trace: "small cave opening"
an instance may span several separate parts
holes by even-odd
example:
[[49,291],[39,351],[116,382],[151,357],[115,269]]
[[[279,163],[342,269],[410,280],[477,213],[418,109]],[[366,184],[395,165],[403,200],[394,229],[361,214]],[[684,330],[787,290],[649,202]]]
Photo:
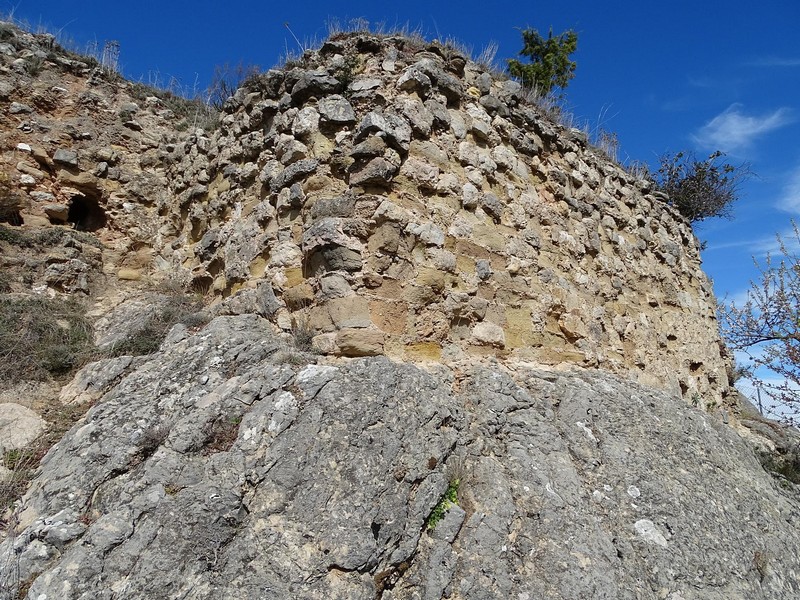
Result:
[[3,182],[2,173],[0,173],[0,223],[8,224],[14,226],[24,225],[24,221],[20,211],[24,208],[23,202],[17,194],[13,193],[8,190],[4,189]]
[[76,230],[93,232],[105,227],[107,222],[107,217],[97,198],[84,195],[74,195],[70,200],[68,210],[67,221],[72,224]]
[[0,223],[2,223],[14,226],[20,226],[24,224],[24,220],[19,210],[15,208],[10,208],[12,209],[4,210],[0,209]]

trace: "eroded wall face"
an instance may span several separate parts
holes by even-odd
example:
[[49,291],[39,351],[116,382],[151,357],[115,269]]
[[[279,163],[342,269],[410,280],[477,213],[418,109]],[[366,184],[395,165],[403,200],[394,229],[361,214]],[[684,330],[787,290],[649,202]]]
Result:
[[[181,192],[189,212],[181,228],[191,243],[180,250],[194,275],[228,294],[263,278],[270,282],[283,306],[275,318],[287,330],[299,322],[314,328],[316,348],[325,353],[351,355],[385,354],[406,360],[456,361],[482,355],[551,364],[579,364],[631,375],[641,381],[673,389],[696,403],[716,401],[727,386],[726,363],[720,346],[711,287],[701,269],[697,243],[688,224],[652,194],[648,183],[631,175],[587,144],[582,133],[555,125],[525,100],[516,82],[495,80],[479,67],[441,49],[415,48],[400,40],[371,38],[370,52],[363,52],[364,37],[330,42],[292,70],[263,74],[228,102],[221,130],[195,155],[208,157],[209,184]],[[342,77],[343,64],[350,65],[348,78]]]
[[457,362],[487,356],[553,365],[576,364],[608,370],[681,393],[688,401],[703,405],[719,401],[728,385],[710,285],[701,269],[697,243],[688,224],[664,204],[647,182],[629,173],[587,143],[583,133],[559,125],[528,100],[517,82],[498,79],[454,50],[406,39],[357,35],[331,41],[294,64],[252,78],[227,103],[216,131],[198,129],[199,113],[142,92],[134,83],[106,81],[88,65],[72,59],[44,70],[36,79],[20,71],[9,99],[58,94],[13,116],[21,124],[3,133],[9,151],[0,156],[30,197],[25,223],[68,222],[76,198],[89,199],[76,207],[95,210],[95,234],[104,241],[103,272],[126,280],[173,278],[247,310],[256,310],[287,331],[307,331],[320,353],[351,356],[381,354],[404,360]]

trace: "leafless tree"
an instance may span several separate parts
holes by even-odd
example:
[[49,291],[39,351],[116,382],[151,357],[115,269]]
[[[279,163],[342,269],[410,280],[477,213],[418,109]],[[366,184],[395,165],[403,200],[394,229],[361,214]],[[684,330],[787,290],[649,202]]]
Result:
[[770,397],[789,409],[788,414],[780,415],[787,422],[797,426],[800,409],[800,256],[794,248],[800,247],[800,228],[793,222],[793,235],[789,241],[778,236],[779,256],[768,255],[763,266],[756,263],[760,272],[759,280],[752,282],[744,303],[738,307],[734,301],[721,303],[719,310],[720,320],[723,335],[733,349],[746,352],[752,359],[754,372],[763,367],[775,374],[777,380],[766,381],[758,376],[753,377],[754,382]]

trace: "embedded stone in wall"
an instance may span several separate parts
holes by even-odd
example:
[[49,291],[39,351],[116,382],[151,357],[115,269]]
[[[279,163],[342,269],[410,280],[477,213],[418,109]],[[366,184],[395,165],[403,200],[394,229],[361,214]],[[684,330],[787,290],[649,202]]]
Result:
[[384,333],[380,331],[372,329],[342,329],[336,333],[336,341],[337,351],[340,355],[352,357],[369,356],[375,356],[383,354],[384,344]]
[[339,329],[354,328],[364,328],[368,327],[372,324],[370,316],[370,309],[368,300],[360,296],[337,298],[326,303],[333,324]]
[[482,322],[475,325],[472,329],[472,337],[474,342],[480,345],[496,346],[501,348],[505,346],[505,334],[502,328],[495,324],[488,322]]

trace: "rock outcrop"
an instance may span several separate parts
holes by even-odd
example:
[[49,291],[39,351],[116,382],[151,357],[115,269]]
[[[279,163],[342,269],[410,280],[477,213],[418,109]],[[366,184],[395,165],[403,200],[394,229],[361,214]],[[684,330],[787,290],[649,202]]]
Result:
[[201,106],[135,85],[55,46],[52,39],[0,24],[0,192],[4,193],[0,291],[4,299],[33,294],[89,298],[97,348],[117,348],[171,302],[150,284],[163,280],[207,296],[203,316],[174,326],[156,351],[89,362],[69,382],[19,383],[0,392],[6,412],[32,418],[27,440],[48,426],[17,406],[29,389],[44,404],[88,411],[45,456],[27,494],[1,516],[6,538],[0,542],[0,599],[448,598],[717,600],[800,597],[800,497],[795,482],[763,468],[754,451],[800,456],[797,433],[740,410],[728,385],[729,358],[716,326],[713,297],[690,226],[642,179],[635,177],[542,111],[516,82],[496,77],[452,48],[415,39],[361,33],[334,38],[292,64],[249,78],[227,103],[215,126]]
[[[367,598],[729,599],[734,598],[791,598],[800,593],[800,503],[761,468],[748,445],[727,425],[672,396],[595,371],[553,372],[518,364],[512,371],[499,365],[458,373],[441,367],[429,372],[380,357],[317,365],[276,339],[266,321],[255,316],[220,317],[194,336],[176,330],[164,347],[110,388],[82,422],[48,454],[26,500],[19,535],[0,545],[6,586],[12,575],[30,583],[28,598]],[[432,530],[425,522],[450,483],[458,479],[458,502]]]

